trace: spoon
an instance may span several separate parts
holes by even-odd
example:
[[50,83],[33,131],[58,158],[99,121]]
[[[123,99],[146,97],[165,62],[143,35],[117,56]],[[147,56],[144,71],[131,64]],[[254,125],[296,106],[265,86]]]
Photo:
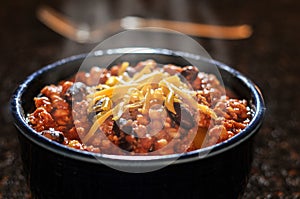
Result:
[[112,21],[96,29],[92,29],[86,24],[77,24],[69,19],[65,16],[52,8],[45,6],[40,6],[37,11],[37,18],[52,30],[69,39],[79,43],[94,43],[102,41],[104,38],[113,33],[119,32],[123,30],[130,30],[151,27],[174,30],[188,35],[208,38],[219,39],[236,40],[249,38],[252,34],[252,28],[248,25],[225,26],[201,24],[188,22],[183,22],[166,20],[156,19],[147,19],[139,17],[132,16],[128,16],[117,20]]

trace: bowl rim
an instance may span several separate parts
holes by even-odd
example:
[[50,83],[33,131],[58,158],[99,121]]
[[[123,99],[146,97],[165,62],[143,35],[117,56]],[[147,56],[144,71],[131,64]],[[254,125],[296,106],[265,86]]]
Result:
[[45,66],[28,76],[17,88],[12,96],[10,105],[11,113],[13,117],[15,125],[21,134],[39,146],[58,154],[79,160],[99,164],[98,158],[102,159],[113,164],[119,165],[123,163],[127,164],[133,161],[137,163],[140,162],[149,162],[153,165],[160,164],[165,161],[167,162],[171,160],[176,159],[173,164],[184,163],[215,156],[228,150],[244,142],[255,134],[262,124],[265,112],[265,106],[262,94],[259,88],[248,78],[236,70],[218,61],[187,52],[175,51],[168,49],[157,48],[139,47],[142,51],[138,51],[128,54],[159,54],[169,56],[174,56],[199,60],[216,65],[220,69],[229,73],[242,82],[247,88],[252,96],[253,100],[252,103],[256,110],[248,126],[236,135],[225,141],[211,146],[196,150],[180,154],[159,155],[151,156],[129,156],[117,155],[99,154],[91,152],[79,150],[51,141],[38,133],[30,127],[23,116],[26,116],[22,107],[21,97],[27,90],[28,85],[36,78],[54,68],[59,67],[65,64],[79,61],[89,57],[102,56],[116,54],[122,54],[130,52],[131,48],[121,48],[102,50],[98,50],[92,53],[75,55],[65,58]]

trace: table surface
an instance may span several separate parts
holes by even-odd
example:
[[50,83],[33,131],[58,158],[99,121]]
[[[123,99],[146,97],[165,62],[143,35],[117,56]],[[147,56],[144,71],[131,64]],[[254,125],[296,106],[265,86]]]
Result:
[[299,39],[300,1],[294,0],[278,0],[274,1],[248,0],[238,1],[232,0],[192,1],[136,1],[132,0],[124,1],[90,1],[84,5],[81,1],[43,1],[33,0],[29,1],[3,0],[0,7],[0,23],[1,27],[0,36],[0,82],[0,104],[2,104],[0,115],[1,130],[0,135],[0,198],[31,198],[23,175],[18,146],[17,133],[13,125],[9,109],[9,99],[17,85],[28,75],[45,65],[67,56],[90,51],[97,44],[78,44],[68,40],[51,31],[36,19],[35,12],[38,5],[47,4],[60,10],[79,22],[87,21],[93,24],[97,23],[96,19],[105,20],[130,15],[137,15],[146,17],[185,20],[215,24],[232,25],[246,23],[252,25],[254,32],[253,36],[247,40],[230,41],[199,38],[194,37],[209,53],[213,58],[221,61],[239,70],[251,79],[260,87],[265,98],[267,109],[264,124],[255,139],[254,159],[250,179],[244,194],[243,198],[247,199],[274,198],[300,198],[300,125],[299,110],[300,94],[299,73],[300,69],[299,48],[300,44]]

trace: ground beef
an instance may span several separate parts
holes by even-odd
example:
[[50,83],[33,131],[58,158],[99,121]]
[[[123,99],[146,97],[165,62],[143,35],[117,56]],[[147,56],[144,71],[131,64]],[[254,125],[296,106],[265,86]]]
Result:
[[[103,69],[94,65],[89,72],[79,72],[70,80],[65,80],[55,85],[46,85],[34,99],[36,109],[28,115],[28,122],[36,131],[47,138],[73,148],[97,153],[118,154],[157,154],[162,155],[194,150],[225,141],[242,131],[249,123],[252,116],[247,100],[233,98],[232,95],[224,95],[225,89],[214,75],[201,72],[194,66],[187,66],[181,67],[171,64],[163,65],[161,70],[153,59],[140,62],[134,66],[127,66],[129,63],[121,63],[108,69]],[[109,100],[99,97],[103,100],[95,102],[93,106],[89,105],[96,99],[86,97],[93,92],[99,92],[116,83],[121,72],[125,81],[130,78],[135,79],[135,74],[143,71],[147,67],[152,71],[160,70],[171,75],[178,76],[185,79],[195,91],[195,98],[198,104],[210,110],[203,109],[199,111],[191,108],[191,104],[180,102],[172,102],[175,113],[166,105],[168,96],[164,96],[164,88],[154,84],[150,85],[153,92],[147,108],[140,104],[136,96],[128,96],[129,102],[137,107],[128,108],[117,120],[112,115],[108,116],[94,132],[91,130],[100,117],[109,112],[112,108]],[[149,92],[149,88],[145,87],[145,92]],[[199,125],[194,125],[197,120]],[[105,103],[106,109],[102,109]]]

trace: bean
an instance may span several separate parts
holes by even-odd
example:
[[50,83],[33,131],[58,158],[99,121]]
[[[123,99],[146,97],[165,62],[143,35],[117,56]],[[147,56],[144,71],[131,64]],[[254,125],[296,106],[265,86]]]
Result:
[[109,110],[110,108],[111,110],[112,103],[109,97],[104,97],[102,98],[98,101],[97,101],[93,107],[93,109],[96,113],[97,115],[100,112]]
[[158,140],[155,144],[155,149],[157,150],[162,148],[166,146],[168,143],[166,139],[162,139]]
[[181,127],[187,130],[191,129],[192,128],[196,125],[196,121],[195,120],[188,109],[187,109],[183,106],[182,106],[177,102],[174,103],[174,109],[175,107],[176,114],[173,113],[169,111],[168,112],[171,118]]
[[147,128],[143,125],[138,125],[137,127],[133,128],[133,129],[136,134],[138,138],[142,138],[145,137],[146,133],[147,135]]
[[87,92],[86,89],[86,85],[84,83],[80,82],[75,82],[66,92],[65,96],[67,101],[70,102],[71,102],[73,98],[74,99],[77,101],[81,101],[86,93]]
[[181,73],[181,75],[183,75],[187,80],[188,81],[191,83],[192,82],[195,80],[198,74],[199,70],[194,66],[187,66],[185,67],[184,67]]
[[126,72],[128,73],[129,77],[134,77],[132,76],[136,73],[136,69],[132,67],[127,67]]
[[118,75],[119,67],[117,66],[113,66],[110,70],[112,76],[117,76]]
[[[125,134],[132,135],[133,131],[132,120],[127,120],[123,118],[121,118],[115,122],[114,123],[113,128],[113,132],[116,132],[117,136],[119,132],[119,135],[121,131],[125,133]],[[138,125],[134,126],[134,127],[138,127],[136,126]]]
[[41,135],[46,136],[44,137],[48,137],[47,138],[59,143],[63,143],[64,141],[64,134],[62,132],[54,130],[55,129],[50,128],[49,130],[45,130],[41,132]]
[[165,119],[167,115],[166,110],[163,106],[159,104],[154,104],[156,105],[151,106],[149,110],[149,117],[153,120],[165,120]]
[[158,132],[164,128],[162,127],[164,127],[162,122],[159,120],[153,120],[150,124],[150,126],[153,132],[152,133]]
[[138,114],[137,116],[137,120],[139,124],[146,125],[149,123],[149,122],[146,116],[142,115],[143,114]]

